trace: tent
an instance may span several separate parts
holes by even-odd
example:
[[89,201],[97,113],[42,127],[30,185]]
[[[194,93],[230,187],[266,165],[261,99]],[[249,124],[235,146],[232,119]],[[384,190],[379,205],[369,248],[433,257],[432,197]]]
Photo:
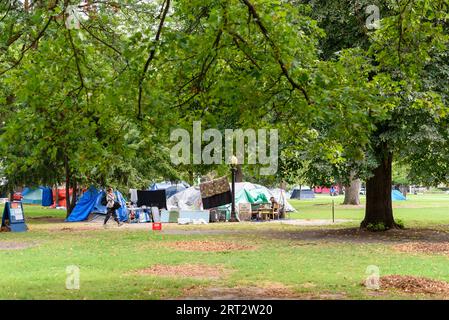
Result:
[[406,197],[398,190],[392,190],[392,200],[395,201],[401,201],[406,200]]
[[180,183],[176,183],[166,182],[167,181],[159,183],[154,183],[150,186],[149,190],[165,190],[167,199],[175,194],[185,190],[190,187],[190,185],[183,181]]
[[290,198],[291,199],[301,199],[299,200],[307,199],[311,199],[315,198],[315,195],[313,190],[309,187],[305,186],[300,186],[302,187],[295,187],[292,191]]
[[193,186],[189,188],[176,194],[167,199],[167,209],[169,210],[173,209],[190,210],[201,210],[202,206],[201,195],[199,186]]
[[22,192],[22,203],[27,204],[35,204],[45,206],[50,206],[53,204],[53,200],[52,189],[50,188],[44,187],[40,187],[36,189],[25,188]]
[[[86,220],[91,213],[106,214],[107,208],[101,204],[101,200],[106,192],[97,190],[95,187],[90,187],[83,195],[79,200],[72,212],[70,216],[65,220],[68,222],[77,222]],[[120,221],[126,221],[128,218],[128,211],[126,207],[126,201],[122,195],[119,191],[115,191],[116,199],[120,203],[122,207],[116,211]]]
[[[64,188],[55,188],[57,189],[53,189],[53,197],[55,200],[55,201],[52,207],[54,208],[59,207],[67,208],[66,193],[66,189]],[[72,197],[73,191],[73,190],[71,187],[69,190],[69,196]],[[56,204],[56,199],[58,199],[57,202]]]
[[[236,191],[236,209],[238,212],[238,203],[267,203],[272,196],[280,203],[281,203],[279,195],[274,193],[267,188],[263,186],[247,182],[235,183]],[[168,210],[178,209],[185,210],[202,210],[202,206],[201,195],[199,187],[195,186],[189,188],[174,195],[167,199],[167,206]],[[285,209],[289,212],[296,211],[292,205],[285,199]]]
[[[330,194],[330,192],[331,188],[329,187],[317,186],[319,187],[314,187],[314,193],[323,194]],[[340,191],[340,187],[337,185],[334,186],[335,192],[339,193]]]

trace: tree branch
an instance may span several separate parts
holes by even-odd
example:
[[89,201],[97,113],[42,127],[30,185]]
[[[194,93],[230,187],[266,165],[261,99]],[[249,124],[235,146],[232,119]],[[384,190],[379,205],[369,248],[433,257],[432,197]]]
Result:
[[238,34],[231,31],[227,31],[233,36],[233,41],[239,50],[244,53],[245,56],[260,70],[262,69],[258,64],[256,60],[248,53],[241,47],[239,41],[243,42],[246,46],[247,45],[246,41],[239,35]]
[[41,38],[42,38],[54,17],[50,17],[44,27],[39,33],[29,46],[25,47],[24,48],[21,52],[21,54],[19,58],[16,62],[13,63],[13,65],[6,69],[2,71],[0,71],[0,76],[11,70],[20,64],[20,63],[23,59],[25,55],[25,53],[35,46]]
[[79,90],[81,91],[85,87],[83,75],[80,66],[79,59],[77,50],[74,44],[70,29],[66,29],[68,30],[69,40],[70,43],[73,51],[74,52],[75,62],[79,79],[80,81],[80,85]]
[[12,1],[9,1],[8,6],[8,8],[5,14],[0,20],[0,22],[4,20],[8,15],[12,7]]
[[275,57],[282,71],[282,73],[294,89],[301,91],[304,97],[309,105],[313,104],[313,103],[308,95],[307,91],[300,84],[296,83],[289,73],[286,66],[281,57],[280,50],[276,44],[271,38],[267,29],[266,28],[252,3],[248,0],[241,0],[247,7],[250,15],[254,18],[254,21],[257,25],[267,41],[270,45],[275,55]]
[[168,13],[170,5],[170,0],[165,0],[162,6],[163,10],[161,18],[156,35],[154,40],[155,44],[151,50],[148,59],[147,59],[141,76],[139,80],[139,85],[138,108],[138,119],[141,119],[142,111],[143,84],[149,67],[156,54],[156,46],[157,42],[159,42],[162,31],[166,17]]

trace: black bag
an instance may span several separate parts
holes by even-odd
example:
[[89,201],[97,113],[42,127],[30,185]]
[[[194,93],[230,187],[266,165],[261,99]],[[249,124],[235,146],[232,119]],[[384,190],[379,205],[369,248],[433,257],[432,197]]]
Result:
[[121,206],[119,202],[115,201],[114,204],[113,209],[116,210],[121,208]]
[[106,194],[102,197],[101,201],[101,205],[103,206],[106,206],[107,204],[107,199]]

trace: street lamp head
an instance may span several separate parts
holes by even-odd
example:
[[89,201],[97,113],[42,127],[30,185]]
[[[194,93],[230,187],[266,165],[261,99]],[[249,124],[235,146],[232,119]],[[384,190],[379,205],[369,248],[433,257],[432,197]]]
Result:
[[233,155],[234,156],[231,156],[230,162],[232,167],[236,167],[238,164],[238,159],[237,157]]

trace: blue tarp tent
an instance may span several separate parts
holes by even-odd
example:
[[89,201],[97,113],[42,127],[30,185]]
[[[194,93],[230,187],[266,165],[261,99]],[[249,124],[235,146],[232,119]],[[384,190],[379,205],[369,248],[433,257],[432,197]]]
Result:
[[53,204],[53,193],[52,189],[47,187],[43,189],[42,200],[42,206],[52,206]]
[[395,201],[401,201],[406,200],[405,196],[398,190],[392,190],[392,200]]
[[174,184],[170,182],[163,182],[159,183],[154,183],[150,186],[149,190],[165,190],[167,199],[179,192],[183,191],[190,187],[186,182],[182,182],[180,183]]
[[[91,213],[106,214],[106,206],[101,205],[101,200],[106,192],[102,191],[99,191],[94,187],[90,187],[83,195],[79,200],[77,204],[73,210],[71,214],[66,220],[68,222],[77,222],[86,220]],[[126,221],[128,218],[128,211],[126,207],[126,201],[122,195],[119,191],[115,191],[116,198],[119,203],[123,206],[117,210],[117,214],[121,222],[122,221]]]
[[36,189],[25,188],[22,192],[22,203],[27,204],[35,204],[45,206],[50,206],[53,204],[53,200],[52,189],[47,187],[40,187]]

